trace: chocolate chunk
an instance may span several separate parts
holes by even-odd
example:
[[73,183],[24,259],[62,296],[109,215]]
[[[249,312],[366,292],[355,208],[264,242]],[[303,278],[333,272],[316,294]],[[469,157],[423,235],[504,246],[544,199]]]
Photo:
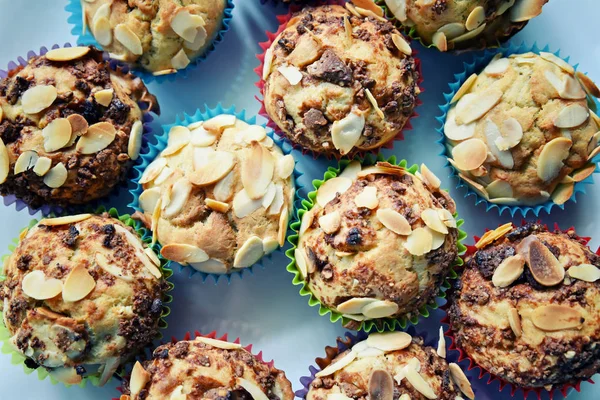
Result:
[[78,365],[74,367],[76,368],[75,369],[77,374],[78,375],[82,376],[86,374],[86,369],[82,365]]
[[516,254],[514,247],[505,245],[501,245],[497,246],[491,246],[478,250],[473,258],[469,262],[469,266],[473,266],[479,269],[484,278],[491,279],[496,269],[504,259],[505,259]]
[[171,355],[172,355],[176,358],[181,359],[186,357],[189,351],[189,343],[187,342],[182,341],[177,343],[176,343],[172,349],[171,350]]
[[70,248],[74,248],[76,244],[79,233],[79,232],[75,226],[76,225],[71,225],[69,228],[68,232],[64,238],[63,237],[63,242],[66,246]]
[[164,359],[168,358],[169,354],[169,350],[168,348],[158,347],[153,353],[153,358],[158,359]]
[[99,108],[91,102],[86,100],[85,102],[81,104],[80,108],[81,109],[77,111],[85,118],[89,125],[95,124],[99,121],[102,116],[102,114]]
[[114,120],[118,124],[124,124],[126,121],[130,111],[130,106],[125,104],[120,100],[116,97],[114,97],[110,104],[108,109],[105,114],[105,118]]
[[303,118],[303,122],[306,127],[310,129],[317,129],[323,126],[326,126],[328,122],[321,111],[314,108],[311,108],[305,113]]
[[17,76],[13,82],[9,87],[7,94],[7,100],[9,104],[14,105],[25,91],[29,88],[31,82],[20,76]]
[[20,124],[11,121],[5,118],[0,124],[0,137],[6,145],[7,144],[12,143],[19,139],[23,126]]
[[353,246],[355,245],[359,245],[362,243],[362,239],[360,229],[359,229],[355,227],[350,229],[348,235],[346,239],[346,243]]
[[321,275],[324,280],[329,280],[333,278],[333,270],[330,264],[327,264],[327,266],[323,268]]
[[278,45],[287,53],[291,53],[295,47],[295,46],[294,42],[286,38],[282,38],[278,41]]
[[513,242],[517,240],[525,237],[537,232],[541,232],[548,231],[542,225],[534,223],[528,223],[514,229],[505,235],[505,236],[509,241]]
[[115,236],[115,230],[114,225],[110,224],[108,224],[102,227],[102,232],[106,235],[103,241],[103,246],[107,248],[111,248],[115,247],[116,244],[114,240]]
[[307,72],[312,76],[342,86],[346,86],[351,84],[353,79],[353,74],[351,69],[331,50],[326,50],[323,54],[320,59],[307,67]]
[[29,268],[29,264],[32,259],[32,256],[28,254],[26,255],[21,256],[17,262],[17,268],[22,271],[27,271]]

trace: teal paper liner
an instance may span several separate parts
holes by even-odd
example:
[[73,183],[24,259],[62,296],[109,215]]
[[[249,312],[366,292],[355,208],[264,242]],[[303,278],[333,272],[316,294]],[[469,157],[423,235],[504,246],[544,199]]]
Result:
[[[494,50],[487,50],[479,55],[474,56],[473,62],[468,63],[464,63],[464,71],[454,75],[456,80],[449,84],[450,93],[443,93],[445,103],[438,106],[443,114],[435,118],[441,125],[436,129],[441,138],[436,142],[443,148],[439,154],[446,159],[450,156],[445,145],[444,125],[446,117],[451,105],[450,102],[453,97],[462,84],[471,74],[480,72],[491,60],[497,54],[509,55],[513,54],[531,52],[538,54],[541,52],[551,52],[548,45],[540,49],[536,43],[529,47],[524,41],[519,45],[511,43]],[[495,204],[490,202],[478,194],[466,183],[462,179],[458,177],[458,171],[446,160],[446,165],[451,171],[450,178],[454,177],[458,180],[457,189],[466,188],[466,193],[464,197],[475,196],[475,205],[482,203],[486,205],[486,211],[497,210],[501,216],[507,210],[513,218],[518,213],[525,217],[530,213],[538,217],[540,212],[543,211],[550,214],[552,207],[557,207],[563,210],[566,203],[559,205],[550,200],[542,204],[534,206],[515,206]],[[593,184],[593,175],[600,171],[597,165],[594,173],[582,181],[575,183],[573,194],[568,202],[577,202],[576,197],[578,193],[586,193],[585,185]],[[593,162],[597,164],[600,158],[600,155],[594,158]],[[552,53],[559,57],[560,49]],[[570,57],[562,58],[564,61],[568,62]],[[578,63],[573,67],[577,69]],[[596,99],[594,103],[598,103]]]
[[[107,209],[102,206],[95,209],[88,209],[89,213],[97,214],[108,213],[110,217],[116,218],[126,225],[134,229],[142,240],[145,243],[156,252],[161,262],[160,269],[167,284],[168,288],[164,295],[163,303],[162,307],[163,309],[158,326],[159,331],[156,339],[160,340],[163,336],[161,331],[169,327],[165,319],[171,312],[170,308],[167,304],[171,303],[173,299],[170,293],[174,288],[174,284],[168,281],[174,272],[170,268],[170,261],[162,257],[156,246],[151,246],[152,234],[138,222],[134,220],[127,214],[120,215],[118,211],[114,208]],[[22,364],[25,374],[29,375],[37,370],[38,379],[43,380],[49,378],[52,384],[55,385],[61,382],[53,378],[43,366],[35,368],[30,368],[24,363],[28,358],[17,352],[7,341],[10,337],[9,333],[3,322],[0,322],[0,341],[2,345],[0,348],[0,352],[11,355],[11,364],[15,365]],[[20,241],[19,237],[13,239],[8,246],[9,252],[1,257],[2,266],[0,269],[0,281],[5,280],[4,271],[4,264],[9,256],[17,247]],[[100,378],[98,374],[83,377],[82,381],[75,386],[85,387],[88,380],[95,386],[99,386]],[[25,229],[29,229],[37,224],[39,220],[33,218]],[[121,364],[115,373],[123,369],[126,364]],[[0,312],[0,321],[3,321],[2,312]],[[74,386],[67,384],[63,384],[67,387]],[[56,215],[52,214],[48,217],[53,217]],[[152,346],[150,342],[146,347]]]
[[[362,321],[355,321],[344,317],[339,313],[324,306],[311,292],[302,278],[296,264],[294,252],[297,247],[299,236],[299,231],[303,215],[313,207],[318,188],[326,181],[337,176],[352,161],[348,159],[341,159],[337,167],[329,167],[322,180],[313,180],[314,191],[309,192],[306,199],[302,199],[300,205],[296,204],[294,211],[294,220],[290,226],[293,232],[287,239],[293,246],[284,253],[291,260],[286,269],[294,276],[292,283],[301,287],[299,292],[301,296],[309,296],[308,303],[311,307],[319,306],[319,315],[324,316],[329,315],[330,321],[334,323],[341,320],[343,326],[352,323],[358,323],[357,327],[352,329],[370,332],[374,329],[380,332],[390,330],[405,329],[409,322],[413,325],[417,325],[420,316],[428,318],[430,310],[438,309],[437,299],[445,299],[447,289],[451,286],[449,281],[458,278],[453,268],[464,265],[461,256],[467,249],[461,242],[468,236],[460,227],[465,223],[463,219],[457,219],[458,236],[457,241],[458,255],[451,267],[447,276],[444,280],[436,297],[429,303],[419,309],[409,318],[405,316],[398,318],[387,318]],[[418,165],[407,166],[406,160],[397,161],[396,155],[385,159],[381,154],[375,156],[368,154],[363,158],[354,158],[364,166],[372,165],[380,161],[388,162],[406,169],[409,173],[414,174],[418,169]],[[459,216],[454,214],[455,219]]]
[[[192,115],[184,113],[182,118],[177,116],[175,122],[171,124],[163,125],[163,133],[154,135],[156,142],[149,143],[149,151],[140,156],[141,162],[134,167],[135,175],[133,179],[134,188],[130,190],[133,200],[128,206],[141,213],[144,211],[139,207],[139,197],[143,191],[142,185],[139,184],[139,180],[146,168],[166,146],[168,141],[168,133],[171,127],[178,125],[188,125],[195,122],[204,121],[221,114],[227,114],[234,115],[239,119],[249,124],[256,124],[256,116],[248,117],[245,108],[238,112],[235,106],[224,108],[220,102],[215,108],[210,108],[205,104],[203,112],[199,109]],[[236,275],[242,278],[244,272],[253,273],[253,266],[236,270],[228,274],[218,274],[201,272],[196,270],[190,266],[184,266],[177,263],[173,263],[180,266],[180,271],[186,269],[190,270],[189,278],[198,273],[204,283],[208,277],[212,276],[216,285],[221,277],[226,277],[228,284],[231,283],[231,278]],[[286,155],[291,154],[292,149],[291,145],[268,130],[267,134],[282,151]],[[294,169],[293,176],[295,188],[294,204],[291,205],[295,211],[296,206],[296,202],[299,198],[298,192],[302,187],[299,182],[299,177],[303,175],[297,168],[297,160],[296,165]],[[255,265],[259,265],[264,268],[260,259]],[[265,256],[270,260],[273,253]],[[282,251],[283,247],[278,247],[278,251]],[[289,221],[292,221],[293,215],[293,211]],[[266,127],[264,123],[260,126]],[[159,249],[162,247],[157,243]]]
[[[187,77],[187,72],[195,68],[203,61],[215,50],[217,44],[223,41],[225,34],[229,31],[231,20],[233,16],[234,0],[227,0],[222,23],[222,28],[217,34],[211,44],[202,55],[193,60],[190,60],[190,64],[185,68],[171,74],[155,76],[150,72],[133,64],[128,64],[124,62],[118,62],[122,64],[131,65],[136,75],[140,76],[147,84],[154,81],[161,83],[167,81],[171,82],[178,78],[183,78]],[[81,5],[81,0],[68,0],[68,4],[65,6],[65,10],[69,15],[67,22],[73,26],[71,33],[76,36],[78,45],[93,45],[99,48],[103,48],[95,39],[91,33],[88,26],[84,35],[83,32],[83,11]]]

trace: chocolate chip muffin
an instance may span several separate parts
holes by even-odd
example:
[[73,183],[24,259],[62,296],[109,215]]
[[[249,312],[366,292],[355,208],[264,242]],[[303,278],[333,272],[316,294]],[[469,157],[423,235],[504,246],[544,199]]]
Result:
[[31,368],[46,367],[51,377],[68,384],[77,384],[87,375],[100,375],[100,385],[106,384],[118,367],[157,336],[167,285],[162,276],[159,259],[142,241],[133,229],[107,214],[99,215],[82,214],[42,220],[32,228],[22,233],[19,244],[4,264],[5,280],[0,283],[0,296],[3,321],[10,334],[9,343],[26,358],[25,364]]
[[439,188],[440,181],[424,166],[414,175],[403,168],[383,162],[362,169],[358,161],[352,161],[339,176],[325,181],[316,192],[316,204],[303,215],[295,255],[296,264],[307,287],[324,306],[341,314],[351,321],[346,327],[355,328],[361,324],[356,321],[409,317],[420,308],[434,299],[457,256],[457,223],[454,217],[455,203],[446,192]]
[[450,297],[449,317],[457,346],[466,352],[469,357],[485,370],[517,386],[535,388],[544,387],[549,390],[588,379],[600,370],[600,324],[598,307],[600,296],[600,258],[585,245],[587,241],[581,239],[571,230],[564,233],[559,231],[551,232],[544,226],[532,223],[516,228],[509,223],[487,233],[476,243],[476,250],[468,259],[463,273]]
[[505,41],[523,28],[529,20],[541,14],[542,8],[549,0],[385,0],[385,4],[392,15],[405,27],[413,29],[423,42],[428,45],[433,44],[441,51],[475,49],[479,49],[496,45],[500,41]]
[[474,395],[468,380],[457,364],[448,364],[443,356],[437,354],[435,349],[425,346],[422,339],[403,332],[372,333],[367,339],[354,344],[342,339],[337,340],[349,349],[340,352],[339,348],[328,348],[328,358],[316,360],[322,370],[316,373],[316,377],[310,384],[305,400],[357,399],[355,398],[414,400],[436,399],[443,400],[453,400],[462,398],[461,389],[466,397],[473,399]]
[[111,69],[98,50],[92,47],[73,47],[52,50],[41,56],[32,57],[26,66],[20,66],[9,72],[8,76],[0,81],[0,193],[5,196],[12,194],[36,209],[45,204],[64,206],[83,204],[107,195],[125,176],[133,160],[137,159],[142,141],[142,111],[137,102],[145,102],[152,111],[158,112],[158,104],[138,77]]
[[206,273],[223,274],[251,266],[265,255],[284,245],[288,222],[295,194],[293,176],[295,163],[292,155],[284,155],[262,126],[248,124],[232,115],[222,114],[210,119],[184,126],[175,125],[170,129],[167,146],[145,170],[139,181],[144,190],[139,198],[139,205],[143,213],[136,214],[154,234],[154,238],[162,244],[162,256]]
[[362,15],[349,3],[348,8],[332,5],[305,8],[294,15],[266,52],[263,72],[265,109],[269,116],[293,143],[313,152],[336,156],[351,155],[357,152],[378,148],[398,135],[412,113],[417,102],[419,73],[409,45],[398,31],[385,19],[369,10],[362,10]]
[[537,205],[551,200],[561,205],[572,196],[575,184],[591,175],[596,168],[592,160],[599,152],[600,120],[588,106],[593,96],[600,96],[600,90],[590,79],[553,54],[542,52],[538,55],[533,53],[515,54],[505,57],[498,55],[478,75],[474,74],[465,81],[452,100],[444,126],[450,163],[458,170],[460,177],[482,196],[493,203],[511,205]]
[[131,400],[142,399],[149,400],[176,399],[248,399],[265,400],[269,399],[294,400],[294,394],[291,385],[284,372],[273,367],[272,363],[265,363],[238,344],[199,336],[194,340],[185,340],[160,346],[154,350],[152,360],[135,364],[129,382],[125,384],[125,394],[121,396],[121,400]]
[[156,75],[170,74],[187,67],[189,63],[206,52],[223,26],[224,13],[228,0],[192,0],[184,2],[172,0],[157,0],[153,1],[135,0],[97,0],[92,2],[86,1],[82,2],[84,22],[96,40],[113,58],[138,65]]

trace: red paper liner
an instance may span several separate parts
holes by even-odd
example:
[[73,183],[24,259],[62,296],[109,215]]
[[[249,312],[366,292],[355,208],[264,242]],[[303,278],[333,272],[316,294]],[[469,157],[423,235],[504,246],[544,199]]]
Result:
[[[275,16],[280,24],[276,32],[264,31],[267,37],[267,41],[258,43],[263,52],[256,55],[260,63],[254,70],[258,77],[258,81],[254,84],[260,90],[260,96],[255,96],[256,100],[260,102],[261,106],[258,114],[267,119],[267,125],[279,136],[292,145],[293,148],[299,151],[304,155],[309,153],[316,159],[323,154],[328,160],[335,159],[339,160],[344,156],[338,155],[317,153],[312,150],[306,149],[299,145],[289,140],[286,135],[269,116],[264,105],[264,81],[262,78],[262,73],[264,65],[264,60],[267,49],[271,46],[277,36],[285,29],[293,14],[303,9],[308,5],[290,4],[289,11],[287,14]],[[376,154],[382,149],[392,149],[394,141],[400,141],[404,140],[404,132],[414,129],[410,121],[420,115],[415,110],[423,103],[417,95],[415,105],[412,113],[408,118],[402,129],[392,138],[378,147],[370,150],[364,150],[353,152],[351,156],[357,156],[363,158],[369,153]],[[421,60],[417,57],[418,51],[412,47],[412,56],[415,61],[415,66],[418,73],[417,86],[421,95],[424,91],[422,84],[424,80],[422,75]],[[316,0],[308,6],[338,5],[344,6],[346,0]],[[402,34],[402,31],[399,31],[407,42],[411,44],[411,38]]]
[[[479,379],[483,379],[487,374],[488,378],[487,385],[491,384],[495,382],[499,382],[499,392],[502,392],[507,386],[510,390],[510,396],[514,398],[518,390],[522,391],[524,400],[526,400],[531,393],[534,393],[538,400],[542,400],[542,395],[546,393],[549,399],[552,400],[558,395],[562,395],[565,399],[572,388],[580,393],[580,387],[582,382],[596,383],[591,379],[583,380],[573,383],[568,383],[549,391],[544,388],[539,388],[521,387],[509,382],[498,376],[491,373],[479,365],[461,348],[456,343],[456,339],[448,315],[448,311],[454,290],[454,286],[448,290],[448,302],[439,308],[447,314],[442,318],[441,323],[448,326],[448,329],[444,331],[444,335],[450,340],[448,347],[449,350],[458,352],[458,363],[465,360],[469,362],[467,369],[469,371],[475,369],[479,370]],[[557,223],[554,223],[554,232],[573,233],[575,239],[585,246],[589,243],[591,237],[583,237],[576,234],[574,226],[565,230],[561,229]],[[459,275],[466,266],[469,259],[478,250],[474,244],[480,240],[480,236],[474,235],[474,240],[473,245],[466,245],[467,250],[464,256],[465,262],[462,267],[457,268]],[[547,225],[538,220],[537,223],[548,229]],[[528,221],[522,219],[521,226],[525,225]],[[598,248],[595,253],[600,255],[600,248]],[[487,227],[485,232],[491,231]],[[462,278],[459,276],[458,281]]]
[[[224,341],[228,341],[228,334],[226,333],[219,337],[218,336],[217,331],[213,331],[207,334],[203,334],[198,331],[193,331],[193,338],[202,337]],[[270,368],[274,368],[274,360],[268,361],[264,361],[262,351],[256,354],[252,352],[253,344],[248,344],[248,345],[241,347],[250,353],[255,357],[262,363],[266,364]],[[172,335],[170,342],[174,344],[180,341],[186,341],[192,339],[192,333],[188,331],[185,334],[182,339],[178,339]],[[122,386],[118,386],[117,389],[121,394],[124,394],[124,389]],[[240,339],[238,336],[232,343],[241,344]],[[130,375],[129,373],[122,378],[129,381]],[[117,396],[117,398],[113,397],[112,400],[120,400]],[[141,359],[145,361],[148,356],[149,355],[145,354],[146,358]],[[161,342],[161,345],[167,343],[165,342]]]

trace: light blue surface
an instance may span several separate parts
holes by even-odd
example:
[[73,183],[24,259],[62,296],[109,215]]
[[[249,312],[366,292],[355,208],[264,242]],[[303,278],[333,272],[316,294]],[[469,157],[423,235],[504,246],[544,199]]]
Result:
[[[281,252],[264,262],[265,268],[259,268],[242,280],[234,278],[229,286],[223,281],[202,283],[200,275],[189,279],[187,274],[175,273],[176,289],[167,334],[180,337],[188,330],[228,332],[232,337],[240,336],[244,344],[253,342],[255,351],[264,350],[265,359],[275,358],[276,366],[285,370],[295,389],[300,389],[299,379],[323,352],[324,346],[335,343],[335,336],[345,333],[341,327],[318,315],[297,292],[285,267],[288,261]],[[283,13],[284,7],[260,6],[260,0],[237,0],[230,31],[211,56],[188,74],[188,78],[149,86],[161,103],[162,115],[153,122],[155,130],[175,120],[177,114],[191,113],[205,104],[214,105],[219,102],[247,109],[250,114],[258,112],[259,104],[254,98],[258,91],[254,84],[258,78],[252,70],[259,64],[255,54],[260,50],[257,43],[265,40],[264,29],[276,29],[275,13]],[[520,217],[512,219],[506,214],[499,216],[496,210],[486,213],[484,205],[473,205],[473,198],[463,199],[464,190],[455,190],[456,181],[447,178],[448,172],[434,142],[438,139],[436,118],[440,113],[438,107],[444,100],[442,93],[471,56],[444,54],[417,46],[422,60],[425,91],[420,97],[424,104],[418,108],[419,117],[412,121],[415,130],[406,132],[406,140],[396,143],[394,149],[383,151],[386,156],[394,154],[412,164],[424,162],[442,179],[442,186],[448,188],[458,203],[459,214],[465,219],[464,229],[471,234],[481,233],[485,227],[491,227],[507,221],[520,222]],[[554,50],[558,48],[593,79],[600,83],[600,43],[597,39],[597,31],[600,0],[550,0],[542,15],[531,22],[514,40],[549,44]],[[0,65],[5,66],[9,61],[25,55],[27,51],[56,43],[75,42],[64,8],[67,0],[0,0]],[[117,395],[115,380],[103,388],[65,388],[47,381],[39,382],[36,376],[23,374],[22,367],[11,366],[9,356],[0,353],[0,399],[38,400],[76,399],[81,400],[107,400]],[[550,223],[557,221],[564,227],[575,225],[580,235],[593,236],[592,248],[600,246],[600,231],[596,225],[600,220],[597,208],[600,198],[600,184],[587,186],[587,194],[566,205],[564,210],[553,208],[551,216],[543,214],[542,221]],[[0,207],[0,220],[3,226],[0,236],[0,247],[6,248],[9,242],[31,218],[26,212],[16,212],[14,208]],[[305,175],[299,179],[308,188],[312,180],[323,176],[324,169],[336,162],[314,159],[293,151]],[[600,400],[600,386],[583,383],[582,392],[569,395],[570,400]],[[476,393],[479,400],[510,398],[507,390],[497,393],[497,384]],[[436,330],[441,313],[437,312],[418,328]],[[116,206],[123,212],[130,197],[125,189]]]

